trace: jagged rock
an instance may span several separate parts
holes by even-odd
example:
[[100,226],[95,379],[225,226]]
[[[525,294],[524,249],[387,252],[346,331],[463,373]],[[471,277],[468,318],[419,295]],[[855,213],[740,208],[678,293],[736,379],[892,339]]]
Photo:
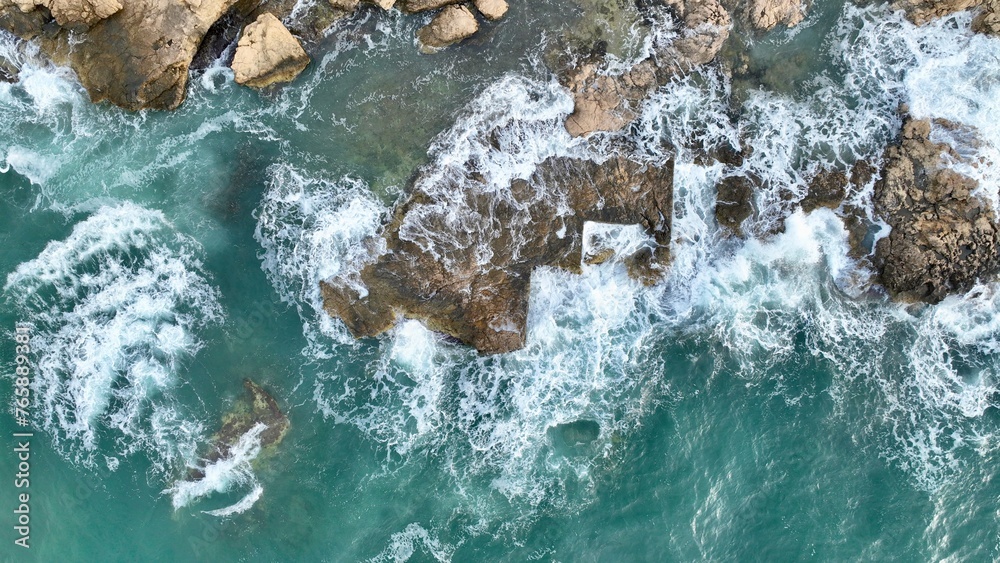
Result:
[[985,0],[982,7],[981,11],[977,14],[972,23],[972,30],[979,33],[995,35],[1000,35],[1000,0]]
[[291,81],[309,65],[309,58],[297,40],[273,14],[265,13],[260,15],[256,21],[246,27],[239,41],[232,65],[236,82],[250,87],[261,88],[274,84]]
[[574,112],[567,118],[565,126],[569,133],[574,136],[584,135],[597,131],[615,131],[620,130],[636,117],[635,109],[638,104],[656,84],[652,62],[641,63],[623,75],[610,75],[602,73],[598,63],[584,63],[567,77],[567,85],[574,96]]
[[[262,450],[274,448],[283,440],[290,427],[290,423],[286,415],[282,412],[274,398],[261,387],[249,379],[244,379],[244,388],[247,393],[246,397],[235,404],[233,409],[224,416],[220,429],[212,436],[210,449],[204,459],[207,465],[219,460],[229,457],[231,450],[242,437],[260,422],[267,427],[258,435]],[[204,477],[204,472],[198,468],[190,470],[189,480],[197,480]]]
[[[421,319],[431,329],[450,335],[484,353],[508,352],[524,346],[530,277],[538,266],[552,266],[580,272],[583,247],[582,234],[584,221],[643,225],[658,244],[644,257],[635,257],[635,261],[646,262],[636,270],[648,273],[666,266],[669,256],[670,226],[672,211],[672,161],[661,167],[643,166],[619,156],[602,163],[555,157],[540,164],[528,180],[515,180],[507,190],[490,189],[475,173],[465,172],[465,177],[441,176],[443,184],[422,189],[418,178],[414,193],[398,208],[384,232],[384,252],[361,270],[360,279],[335,279],[320,283],[326,312],[342,319],[354,336],[375,336],[391,328],[402,317]],[[435,240],[462,242],[436,244],[413,233],[433,233]],[[481,231],[468,225],[484,225]]]
[[716,0],[668,0],[668,5],[681,23],[680,33],[670,44],[658,49],[657,53],[640,62],[624,73],[614,74],[605,71],[604,60],[591,58],[563,76],[563,83],[572,93],[574,100],[574,112],[566,119],[566,127],[572,136],[581,136],[600,131],[619,131],[635,118],[639,103],[659,84],[665,83],[675,74],[709,62],[715,57],[727,38],[730,21],[728,13]]
[[419,30],[417,35],[420,42],[422,52],[431,53],[437,50],[462,40],[476,33],[479,27],[475,17],[466,6],[450,5],[444,8],[430,23]]
[[660,62],[660,67],[671,62],[683,71],[708,63],[716,57],[729,35],[731,20],[729,12],[717,0],[667,0],[667,4],[676,14],[680,23],[680,36],[674,40],[662,58],[666,60]]
[[779,25],[790,27],[797,25],[804,19],[806,10],[804,0],[748,0],[745,5],[744,14],[749,24],[754,28],[761,31],[768,31]]
[[477,10],[486,18],[490,20],[497,20],[503,17],[509,9],[508,3],[504,0],[474,0],[474,4]]
[[84,30],[98,22],[116,13],[123,8],[120,0],[8,0],[12,5],[16,5],[21,12],[29,13],[39,8],[46,8],[59,25],[69,29]]
[[723,178],[717,185],[717,195],[715,213],[717,223],[734,235],[739,237],[743,237],[742,223],[754,213],[753,199],[755,180],[741,175]]
[[898,10],[903,10],[907,18],[917,25],[921,25],[956,12],[965,10],[983,5],[983,0],[895,0],[891,7]]
[[[899,145],[887,147],[882,177],[875,186],[873,203],[876,211],[891,227],[891,232],[877,244],[875,259],[882,283],[893,298],[904,301],[938,302],[948,294],[969,290],[977,281],[992,278],[1000,268],[1000,233],[995,212],[990,203],[972,193],[978,186],[976,181],[949,168],[949,160],[962,162],[964,158],[949,145],[930,141],[932,126],[930,121],[907,118],[904,122]],[[955,128],[954,124],[939,122],[934,127]]]
[[895,0],[891,7],[898,10],[903,10],[909,20],[918,25],[922,25],[934,20],[960,11],[979,8],[977,13],[972,23],[972,30],[979,33],[1000,35],[1000,0]]
[[396,0],[368,0],[372,3],[387,11],[392,9],[396,4]]
[[809,189],[807,194],[800,202],[803,212],[809,213],[820,207],[835,209],[839,207],[846,195],[849,180],[846,174],[840,170],[820,171],[809,184]]
[[402,12],[413,13],[435,10],[450,5],[458,4],[462,0],[399,0],[396,4]]
[[17,81],[18,73],[18,69],[8,61],[0,57],[0,82],[12,83]]

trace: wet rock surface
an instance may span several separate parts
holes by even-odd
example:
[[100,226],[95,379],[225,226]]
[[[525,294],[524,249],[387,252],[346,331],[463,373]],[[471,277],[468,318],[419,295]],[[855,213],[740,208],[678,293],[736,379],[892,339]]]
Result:
[[667,5],[681,29],[678,36],[665,45],[657,46],[655,54],[640,62],[624,72],[610,72],[603,56],[591,56],[563,75],[562,82],[572,93],[574,100],[574,111],[566,120],[567,131],[574,136],[582,136],[597,132],[619,131],[635,118],[639,105],[653,88],[670,80],[675,74],[709,62],[714,59],[728,36],[729,13],[716,0],[668,0]]
[[1000,0],[895,0],[892,5],[893,9],[902,10],[908,19],[918,25],[922,25],[957,12],[967,10],[975,10],[976,14],[972,23],[972,29],[976,32],[997,35],[1000,31]]
[[[289,419],[280,409],[275,398],[253,381],[247,379],[243,381],[246,394],[224,417],[221,427],[211,439],[211,450],[205,458],[206,465],[229,457],[232,449],[241,438],[260,422],[267,427],[259,434],[261,449],[268,449],[278,445],[286,435],[290,427]],[[194,469],[188,479],[195,480],[203,478],[204,474],[200,469]]]
[[887,148],[881,180],[875,185],[874,210],[892,227],[889,235],[878,242],[875,258],[881,281],[893,298],[903,301],[938,302],[949,294],[967,291],[977,282],[992,279],[1000,269],[1000,232],[995,211],[987,201],[974,193],[978,186],[976,181],[950,168],[949,162],[963,162],[964,158],[948,145],[930,140],[932,127],[956,127],[952,124],[907,118],[904,123],[899,144]]
[[[581,268],[583,224],[587,221],[642,225],[658,244],[655,248],[640,250],[635,272],[649,275],[665,266],[669,259],[670,224],[672,212],[672,161],[660,167],[644,166],[619,156],[602,163],[565,158],[551,158],[541,163],[529,179],[513,181],[508,189],[498,192],[486,185],[472,173],[466,178],[441,180],[454,184],[416,191],[397,209],[384,234],[385,251],[361,270],[360,280],[336,279],[320,283],[326,311],[342,320],[355,336],[374,336],[391,328],[402,317],[421,319],[430,329],[450,335],[484,353],[506,352],[522,348],[525,342],[530,279],[534,269],[545,265],[579,272]],[[449,242],[431,246],[420,235],[428,231]]]

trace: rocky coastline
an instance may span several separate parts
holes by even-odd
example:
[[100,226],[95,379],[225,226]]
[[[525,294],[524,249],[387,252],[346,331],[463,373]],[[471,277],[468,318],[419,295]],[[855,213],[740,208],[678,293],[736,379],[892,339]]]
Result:
[[[509,352],[525,346],[530,280],[535,269],[550,266],[579,273],[583,260],[583,223],[640,224],[653,243],[632,255],[620,257],[633,277],[647,284],[655,283],[669,267],[673,186],[673,161],[649,162],[622,148],[601,162],[553,156],[538,165],[534,173],[499,190],[486,189],[485,181],[469,162],[462,177],[431,180],[434,169],[420,169],[371,247],[384,249],[353,277],[323,281],[320,285],[325,311],[342,320],[355,337],[377,336],[404,318],[413,318],[484,353]],[[73,67],[94,102],[105,100],[130,110],[175,108],[183,102],[190,68],[200,53],[237,42],[232,62],[236,83],[259,89],[294,80],[309,64],[310,41],[326,24],[359,10],[359,0],[331,0],[288,27],[292,4],[278,0],[251,5],[243,0],[0,0],[0,28],[37,43],[53,61]],[[955,163],[976,166],[933,131],[951,132],[943,137],[976,140],[976,132],[955,123],[912,118],[902,107],[900,136],[886,148],[879,163],[857,162],[849,171],[818,170],[794,205],[807,213],[822,207],[835,210],[847,227],[854,258],[869,265],[875,282],[893,301],[934,303],[996,277],[1000,269],[1000,221],[991,203],[979,194],[977,180],[957,171]],[[796,0],[664,0],[658,3],[640,2],[640,10],[647,18],[667,18],[675,33],[653,41],[647,56],[626,65],[597,44],[558,56],[551,70],[573,98],[573,110],[563,123],[569,135],[595,142],[628,128],[654,90],[699,66],[714,64],[738,65],[738,55],[724,54],[735,30],[759,34],[800,24],[809,14],[809,3]],[[510,8],[504,0],[478,0],[467,4],[450,0],[380,0],[372,9],[438,13],[416,34],[419,49],[431,54],[474,35],[482,23],[502,18]],[[738,172],[747,153],[723,149],[703,157],[723,164],[727,171],[717,185],[715,220],[724,233],[737,239],[774,233],[749,233],[744,225],[756,214],[755,194],[765,187],[755,174]],[[961,10],[974,10],[973,31],[991,34],[1000,33],[1000,3],[996,0],[896,0],[892,5],[918,26]],[[404,235],[414,222],[445,235],[460,228],[441,215],[448,204],[492,227],[487,231],[454,232],[468,244],[451,252],[435,253]],[[874,186],[870,215],[846,198],[868,184]],[[16,71],[0,61],[0,81],[15,80]],[[439,201],[441,193],[458,194],[449,202]],[[452,183],[427,190],[428,181]]]

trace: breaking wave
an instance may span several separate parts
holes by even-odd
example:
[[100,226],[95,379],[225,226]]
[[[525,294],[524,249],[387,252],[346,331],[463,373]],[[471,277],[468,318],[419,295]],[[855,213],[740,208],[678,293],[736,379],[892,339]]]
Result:
[[[932,307],[907,307],[888,302],[872,284],[870,266],[849,256],[847,234],[839,211],[821,209],[805,215],[798,207],[811,179],[822,170],[847,170],[860,159],[879,167],[883,150],[900,129],[899,103],[906,102],[917,117],[941,117],[981,129],[976,156],[996,170],[995,65],[963,65],[966,60],[996,60],[997,41],[972,36],[964,13],[919,29],[883,7],[847,6],[824,42],[830,65],[795,93],[751,89],[733,109],[733,81],[719,68],[709,68],[666,84],[647,101],[639,118],[624,133],[572,140],[561,124],[573,107],[567,92],[554,82],[509,75],[484,90],[430,146],[430,164],[417,179],[421,191],[460,185],[469,164],[500,197],[513,178],[525,178],[550,155],[602,160],[613,147],[633,146],[633,156],[649,162],[675,158],[672,265],[664,283],[650,289],[630,279],[620,261],[584,266],[581,276],[543,267],[532,276],[526,348],[509,354],[484,358],[428,330],[418,321],[404,321],[379,340],[357,342],[322,310],[318,281],[354,271],[383,250],[376,235],[389,211],[362,182],[349,179],[327,181],[285,165],[273,169],[271,185],[258,212],[257,239],[263,249],[262,266],[281,297],[298,307],[308,339],[317,410],[334,423],[353,425],[387,450],[386,468],[413,460],[432,463],[454,483],[455,494],[481,518],[504,530],[549,511],[577,511],[593,500],[597,476],[614,470],[617,441],[641,425],[645,414],[674,400],[669,374],[684,368],[665,363],[672,353],[693,347],[715,351],[713,373],[773,389],[792,406],[799,400],[789,379],[804,361],[818,363],[831,377],[822,384],[837,406],[829,416],[851,428],[855,446],[908,472],[914,486],[935,495],[962,478],[963,469],[998,433],[984,414],[996,403],[1000,326],[994,321],[1000,290],[991,283]],[[714,222],[716,182],[732,174],[761,177],[745,239],[728,238]],[[475,238],[450,238],[420,217],[408,217],[400,235],[441,256]],[[417,524],[397,535],[380,559],[405,559],[422,547],[433,554],[436,537]],[[464,214],[460,194],[434,193],[443,208],[430,210],[469,231],[496,227]],[[589,226],[589,247],[637,245],[634,233]],[[875,179],[848,192],[847,201],[879,226],[869,203]],[[723,147],[753,148],[738,167],[707,160],[704,154]],[[977,171],[984,193],[995,198],[997,181]]]
[[175,389],[182,385],[185,369],[203,345],[198,331],[224,320],[218,294],[203,271],[198,243],[176,232],[160,212],[128,203],[103,207],[75,225],[66,240],[50,243],[37,258],[22,264],[5,280],[4,296],[34,328],[32,344],[36,364],[33,383],[38,412],[34,414],[63,457],[91,467],[103,457],[111,470],[117,466],[116,456],[127,457],[140,452],[147,455],[156,469],[164,472],[192,458],[204,428],[175,397]]

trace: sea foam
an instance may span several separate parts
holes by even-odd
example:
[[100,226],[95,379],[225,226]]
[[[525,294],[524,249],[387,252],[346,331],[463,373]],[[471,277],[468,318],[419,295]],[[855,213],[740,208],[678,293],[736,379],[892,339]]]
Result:
[[202,346],[199,331],[224,319],[217,290],[210,284],[199,259],[200,247],[194,240],[176,232],[160,212],[126,203],[102,208],[75,225],[66,240],[49,243],[37,258],[22,264],[5,280],[4,297],[18,309],[22,319],[35,325],[32,341],[37,360],[33,385],[37,400],[37,419],[50,436],[56,449],[67,458],[89,466],[105,455],[127,456],[142,452],[163,472],[191,458],[204,429],[197,418],[190,418],[174,396],[186,366]]

